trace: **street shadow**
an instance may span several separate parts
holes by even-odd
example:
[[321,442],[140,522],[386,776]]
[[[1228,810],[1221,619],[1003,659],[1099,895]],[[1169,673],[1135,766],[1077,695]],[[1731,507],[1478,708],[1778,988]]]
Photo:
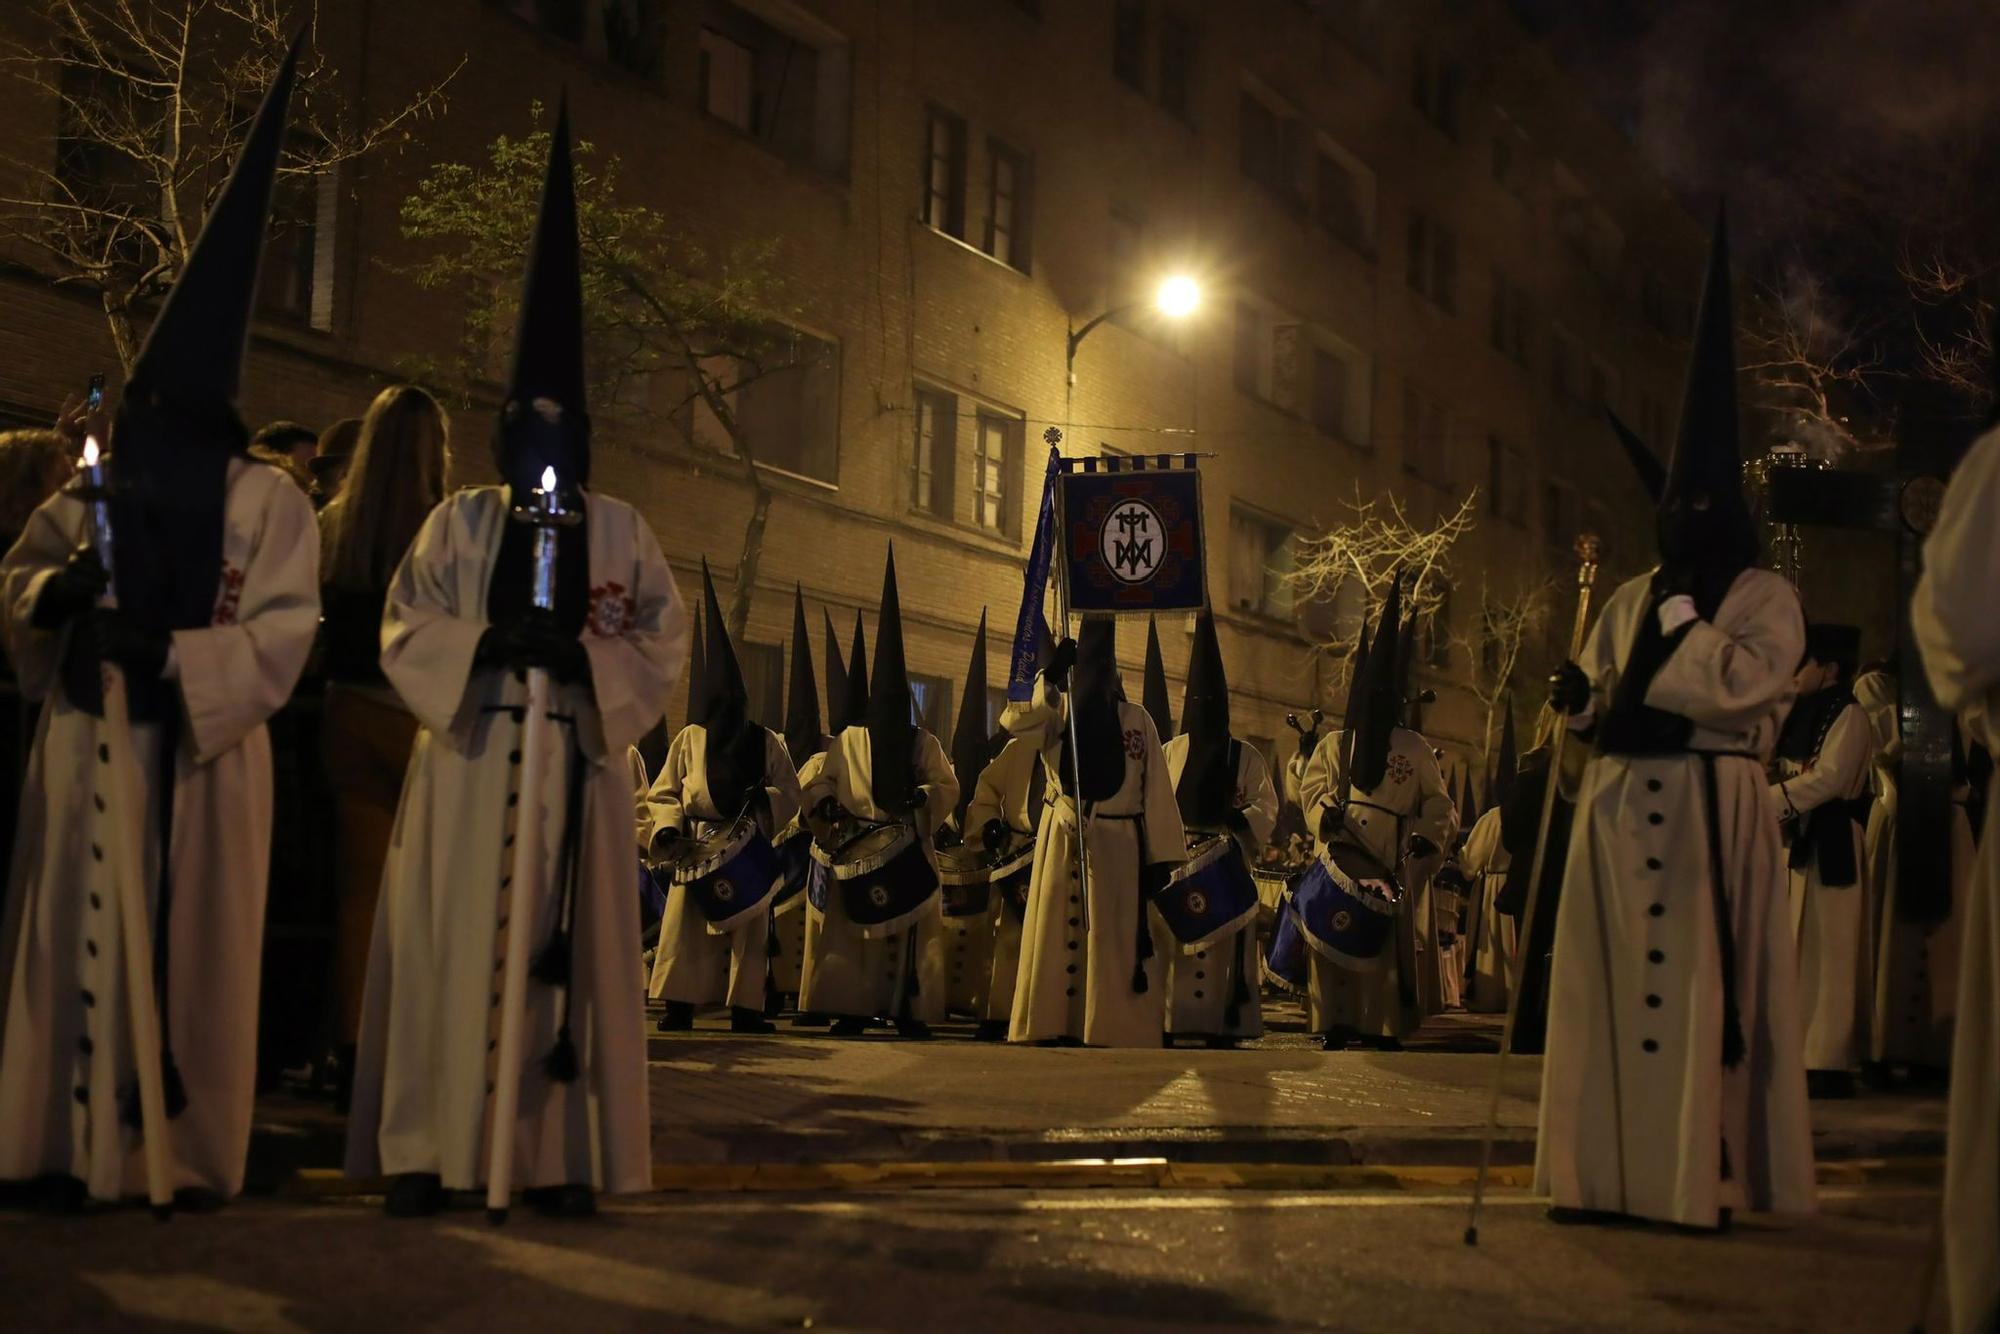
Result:
[[1217,1327],[1269,1327],[1279,1323],[1267,1313],[1248,1306],[1226,1292],[1174,1281],[1121,1275],[1111,1282],[1103,1274],[1074,1276],[1043,1275],[1005,1290],[1010,1301],[1062,1311],[1068,1316],[1095,1315],[1126,1321],[1153,1321],[1165,1324]]

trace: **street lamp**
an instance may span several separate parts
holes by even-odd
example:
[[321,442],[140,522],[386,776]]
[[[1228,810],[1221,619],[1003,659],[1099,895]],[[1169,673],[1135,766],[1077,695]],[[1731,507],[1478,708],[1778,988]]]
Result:
[[[1174,320],[1185,319],[1199,307],[1201,298],[1200,284],[1190,275],[1176,274],[1165,277],[1156,291],[1152,304],[1161,315]],[[1097,315],[1080,328],[1071,327],[1067,337],[1066,376],[1068,386],[1073,389],[1075,382],[1074,364],[1079,346],[1090,333],[1107,320],[1138,308],[1146,303],[1141,300],[1120,305]]]

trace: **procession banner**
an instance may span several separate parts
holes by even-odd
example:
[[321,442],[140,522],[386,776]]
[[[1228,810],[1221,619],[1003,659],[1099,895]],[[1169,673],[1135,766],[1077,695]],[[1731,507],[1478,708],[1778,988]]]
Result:
[[1055,510],[1056,483],[1062,460],[1056,444],[1061,434],[1052,426],[1046,436],[1051,443],[1040,505],[1024,579],[1024,587],[1014,633],[1006,695],[1010,701],[1021,702],[1032,699],[1039,662],[1038,640],[1043,622],[1043,607],[1056,537]]
[[1193,454],[1065,459],[1059,483],[1063,586],[1071,612],[1082,614],[1141,614],[1201,611],[1208,603],[1199,469]]

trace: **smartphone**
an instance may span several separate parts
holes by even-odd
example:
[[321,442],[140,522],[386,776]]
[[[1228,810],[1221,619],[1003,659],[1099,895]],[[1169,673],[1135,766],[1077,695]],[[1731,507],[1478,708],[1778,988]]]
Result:
[[99,372],[92,375],[88,382],[85,405],[86,411],[95,411],[101,407],[103,399],[105,376],[103,372]]

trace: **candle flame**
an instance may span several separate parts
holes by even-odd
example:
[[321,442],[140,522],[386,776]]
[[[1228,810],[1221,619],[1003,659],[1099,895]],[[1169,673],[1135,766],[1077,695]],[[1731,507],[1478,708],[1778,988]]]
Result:
[[86,436],[82,452],[82,466],[89,469],[97,466],[100,455],[99,447],[94,435]]
[[546,493],[553,493],[557,487],[557,481],[555,471],[552,466],[544,469],[541,476],[541,490]]

